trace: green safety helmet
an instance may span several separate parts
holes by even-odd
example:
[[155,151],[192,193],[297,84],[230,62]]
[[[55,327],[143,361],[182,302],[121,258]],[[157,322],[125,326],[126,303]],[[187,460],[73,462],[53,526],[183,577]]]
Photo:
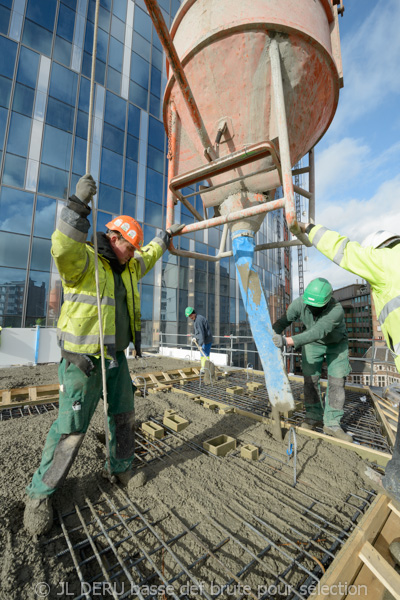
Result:
[[327,279],[323,278],[316,278],[309,283],[304,293],[303,298],[305,304],[316,307],[320,307],[324,306],[328,303],[331,298],[333,293],[333,289],[331,285]]
[[189,306],[185,309],[185,316],[188,317],[194,312],[194,308]]

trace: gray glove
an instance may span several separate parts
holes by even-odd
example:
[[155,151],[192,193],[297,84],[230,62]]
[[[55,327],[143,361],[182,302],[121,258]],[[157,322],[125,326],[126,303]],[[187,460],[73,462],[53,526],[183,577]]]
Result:
[[272,338],[272,340],[274,344],[277,348],[282,349],[286,346],[286,337],[279,334],[274,334]]
[[84,203],[87,204],[91,201],[93,196],[95,195],[97,191],[96,184],[93,178],[90,174],[86,174],[80,178],[76,186],[75,196]]
[[166,231],[169,236],[171,237],[175,234],[182,230],[185,226],[184,224],[180,224],[176,223],[176,224],[171,225]]

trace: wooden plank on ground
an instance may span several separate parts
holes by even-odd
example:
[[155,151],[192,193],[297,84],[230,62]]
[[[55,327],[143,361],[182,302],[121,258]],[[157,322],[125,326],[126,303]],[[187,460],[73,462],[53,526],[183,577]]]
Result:
[[345,596],[345,592],[339,593],[338,588],[338,584],[350,586],[353,583],[363,564],[359,554],[364,544],[368,541],[373,543],[380,532],[391,512],[388,506],[389,502],[388,498],[383,495],[378,495],[367,512],[363,517],[346,542],[331,565],[321,579],[316,591],[309,596],[309,600],[342,600]]
[[385,587],[393,596],[396,600],[400,600],[400,575],[395,570],[367,540],[359,553],[359,557]]
[[[364,564],[354,582],[355,590],[357,590],[357,600],[382,600],[385,590],[384,586],[370,569]],[[392,505],[390,501],[388,505],[392,511],[383,527],[374,544],[376,550],[389,564],[394,565],[394,562],[390,554],[389,547],[393,540],[400,537],[400,520],[397,514],[394,513]],[[348,594],[347,599],[350,600],[356,596]]]

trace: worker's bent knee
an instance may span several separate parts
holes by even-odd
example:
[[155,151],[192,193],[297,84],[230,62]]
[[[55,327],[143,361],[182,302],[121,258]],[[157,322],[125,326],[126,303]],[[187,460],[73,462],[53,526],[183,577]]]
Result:
[[330,376],[328,374],[328,395],[329,405],[333,408],[340,410],[342,409],[344,404],[345,398],[345,378],[343,377],[339,378]]

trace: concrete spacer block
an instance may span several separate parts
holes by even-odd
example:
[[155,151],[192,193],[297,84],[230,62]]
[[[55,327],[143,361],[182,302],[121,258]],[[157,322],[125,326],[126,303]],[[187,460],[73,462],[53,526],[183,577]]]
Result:
[[172,409],[166,409],[164,413],[164,418],[167,417],[171,416],[172,415],[177,414],[176,410]]
[[232,386],[234,387],[226,388],[226,393],[234,395],[243,395],[244,393],[244,388],[239,386]]
[[168,427],[174,431],[179,432],[186,428],[189,424],[189,421],[187,420],[175,413],[168,416],[165,415],[163,420],[163,424]]
[[247,388],[251,391],[255,391],[264,387],[262,383],[254,382],[247,382]]
[[165,433],[164,428],[155,423],[151,422],[153,421],[149,421],[147,422],[143,422],[141,426],[142,431],[147,435],[151,437],[156,439],[160,439],[164,437]]
[[259,450],[256,446],[249,444],[242,446],[241,451],[241,457],[246,459],[253,460],[258,460],[259,454]]
[[237,444],[236,439],[226,435],[220,435],[220,436],[213,438],[203,442],[203,448],[207,451],[217,456],[224,456],[230,451],[235,449]]
[[234,408],[232,407],[220,407],[219,412],[219,414],[227,414],[234,413]]
[[214,410],[218,408],[218,405],[214,403],[210,402],[204,401],[204,408],[206,408],[210,410]]

